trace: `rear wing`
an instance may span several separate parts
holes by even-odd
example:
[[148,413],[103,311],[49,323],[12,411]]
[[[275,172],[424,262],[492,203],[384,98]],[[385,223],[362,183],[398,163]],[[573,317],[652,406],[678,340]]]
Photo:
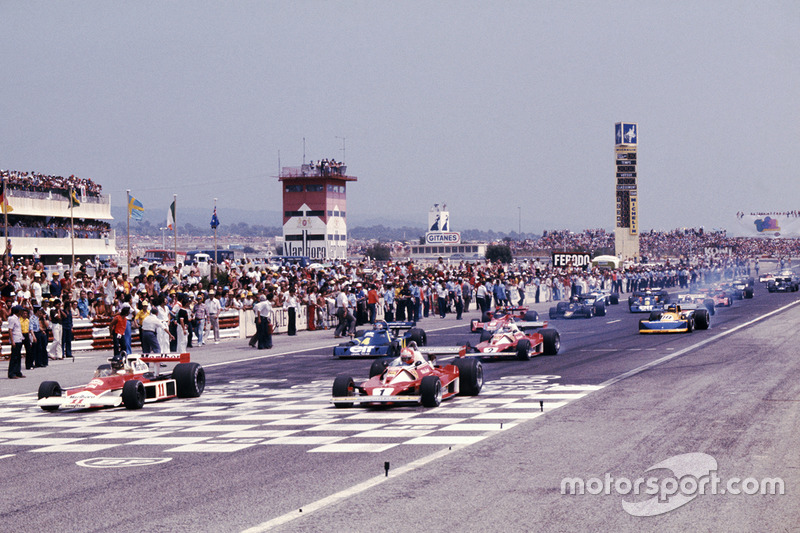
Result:
[[548,325],[548,321],[518,321],[514,324],[521,330],[546,328]]

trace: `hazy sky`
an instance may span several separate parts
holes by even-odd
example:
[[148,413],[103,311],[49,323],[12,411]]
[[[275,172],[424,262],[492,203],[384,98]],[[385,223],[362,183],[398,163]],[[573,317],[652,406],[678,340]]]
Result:
[[[0,102],[0,168],[91,177],[112,195],[113,205],[124,205],[126,188],[150,210],[165,212],[175,192],[181,206],[210,208],[216,196],[223,225],[225,208],[281,211],[278,167],[302,164],[304,136],[307,159],[346,158],[348,173],[359,178],[347,188],[349,220],[408,221],[424,229],[431,204],[446,202],[454,230],[473,228],[516,232],[521,212],[522,230],[614,228],[614,122],[639,122],[640,230],[692,227],[734,227],[736,211],[800,210],[797,175],[800,164],[800,2],[688,1],[641,2],[501,1],[214,1],[0,1],[0,64],[4,80]],[[279,226],[277,215],[251,222]]]

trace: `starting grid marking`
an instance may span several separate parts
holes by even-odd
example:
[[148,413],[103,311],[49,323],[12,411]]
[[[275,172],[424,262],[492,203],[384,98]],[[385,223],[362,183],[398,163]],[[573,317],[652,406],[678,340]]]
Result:
[[0,403],[0,452],[93,452],[124,446],[154,446],[165,452],[234,452],[255,446],[288,445],[309,447],[308,452],[327,453],[380,452],[399,445],[468,445],[542,415],[601,388],[597,385],[560,385],[557,376],[508,376],[485,384],[479,396],[454,398],[433,409],[420,407],[336,408],[330,402],[332,383],[328,380],[286,388],[276,388],[274,380],[253,379],[233,381],[223,386],[208,387],[201,398],[188,400],[180,399],[148,404],[141,410],[112,409],[45,412],[35,405],[35,399],[28,395],[7,398]]

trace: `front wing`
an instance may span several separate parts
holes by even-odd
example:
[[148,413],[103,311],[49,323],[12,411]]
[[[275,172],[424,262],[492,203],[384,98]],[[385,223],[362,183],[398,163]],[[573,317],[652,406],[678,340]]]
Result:
[[639,334],[656,333],[685,333],[689,332],[689,320],[667,321],[650,321],[642,320],[639,325]]

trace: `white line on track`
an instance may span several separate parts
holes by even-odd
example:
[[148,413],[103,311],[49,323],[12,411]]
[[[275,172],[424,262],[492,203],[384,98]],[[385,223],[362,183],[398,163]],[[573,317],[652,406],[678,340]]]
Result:
[[14,454],[7,454],[3,455],[0,455],[0,459],[4,459],[6,458],[13,457],[16,455]]
[[607,324],[611,324],[619,322],[621,322],[621,319],[617,319],[617,320],[608,321]]
[[446,455],[452,452],[452,448],[444,449],[397,468],[389,471],[390,476],[382,475],[374,477],[352,487],[316,501],[297,510],[283,515],[245,530],[241,533],[258,533],[266,531],[272,528],[286,523],[332,504],[338,503],[384,482],[392,478],[414,470]]

